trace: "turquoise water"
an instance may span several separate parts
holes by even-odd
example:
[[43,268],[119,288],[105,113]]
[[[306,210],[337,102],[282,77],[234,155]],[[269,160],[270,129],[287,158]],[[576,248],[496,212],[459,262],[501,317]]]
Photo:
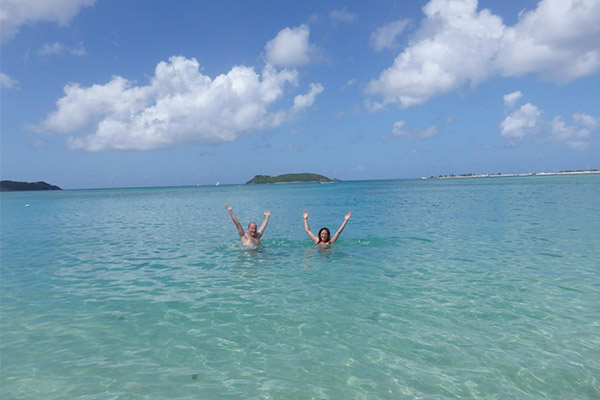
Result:
[[[3,193],[1,197],[0,398],[5,399],[384,399],[591,399],[600,397],[600,175],[507,178],[344,182],[332,184],[236,185],[202,187]],[[251,220],[260,223],[267,208],[273,213],[259,249],[243,249],[224,204],[229,203],[244,226]],[[301,212],[308,209],[313,232],[326,225],[335,232],[348,210],[353,214],[337,243],[329,249],[318,249],[304,233]]]

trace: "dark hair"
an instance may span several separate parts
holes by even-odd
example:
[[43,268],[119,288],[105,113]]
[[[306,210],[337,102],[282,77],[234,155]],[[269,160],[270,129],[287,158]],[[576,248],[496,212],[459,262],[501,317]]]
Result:
[[316,243],[320,243],[322,241],[321,238],[321,232],[326,231],[327,233],[327,241],[329,241],[331,237],[329,229],[325,227],[324,227],[319,230],[318,238],[318,242]]

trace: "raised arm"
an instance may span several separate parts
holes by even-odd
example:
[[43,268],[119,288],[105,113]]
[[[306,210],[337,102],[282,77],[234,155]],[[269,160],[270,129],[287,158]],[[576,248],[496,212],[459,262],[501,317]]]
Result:
[[304,226],[305,231],[312,240],[316,243],[318,243],[318,237],[310,231],[308,223],[308,218],[309,214],[306,210],[303,212]]
[[271,213],[270,210],[268,210],[264,212],[265,218],[260,227],[257,233],[258,233],[258,238],[261,238],[268,223],[269,218]]
[[233,212],[232,207],[227,204],[225,206],[227,210],[228,210],[233,221],[235,225],[237,230],[240,237],[244,237],[245,235],[245,233],[241,225],[238,220],[235,216]]
[[333,244],[338,238],[341,233],[344,229],[349,218],[350,218],[351,214],[351,212],[348,212],[345,216],[342,224],[338,230],[333,236],[330,240],[330,243]]

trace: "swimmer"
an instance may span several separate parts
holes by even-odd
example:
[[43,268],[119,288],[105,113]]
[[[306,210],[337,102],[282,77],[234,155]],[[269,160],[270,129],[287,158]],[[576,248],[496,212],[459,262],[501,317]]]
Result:
[[316,244],[321,245],[329,245],[335,243],[341,233],[344,229],[348,220],[351,216],[351,212],[349,212],[345,215],[344,220],[342,224],[335,234],[331,238],[329,229],[325,227],[320,229],[318,236],[314,234],[310,231],[308,223],[308,218],[309,214],[306,210],[303,212],[304,226],[305,230],[308,235]]
[[270,210],[264,212],[265,218],[257,232],[257,224],[254,222],[250,222],[248,226],[248,231],[244,232],[243,228],[235,216],[233,212],[232,207],[227,204],[225,206],[229,212],[232,219],[236,227],[242,243],[245,246],[256,246],[260,245],[260,239],[262,236],[267,225],[270,215]]

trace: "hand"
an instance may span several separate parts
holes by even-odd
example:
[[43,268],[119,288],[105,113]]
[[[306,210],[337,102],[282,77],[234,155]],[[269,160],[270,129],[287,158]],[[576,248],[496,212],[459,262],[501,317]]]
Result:
[[225,206],[228,211],[231,212],[232,211],[232,207],[227,204]]
[[268,217],[266,218],[270,217],[271,212],[269,211],[271,210],[268,210],[264,212],[265,217]]
[[306,219],[308,218],[309,214],[305,209],[303,212],[303,218]]
[[351,216],[351,212],[349,212],[345,215],[344,219],[345,217],[345,221],[347,221]]

